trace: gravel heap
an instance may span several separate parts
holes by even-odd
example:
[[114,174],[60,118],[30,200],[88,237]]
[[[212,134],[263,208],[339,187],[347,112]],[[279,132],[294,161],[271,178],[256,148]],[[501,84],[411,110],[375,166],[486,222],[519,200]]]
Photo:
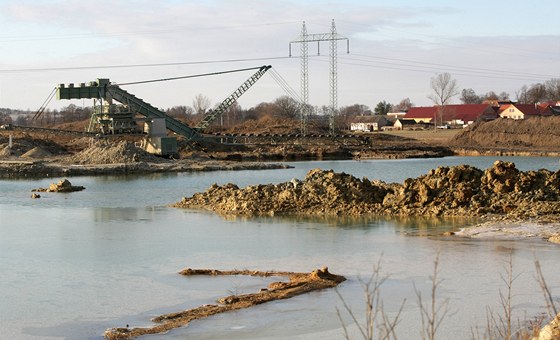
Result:
[[311,170],[303,181],[295,179],[286,183],[250,186],[242,189],[233,184],[213,185],[205,192],[198,193],[175,204],[176,207],[207,209],[224,214],[247,215],[363,215],[367,214],[399,216],[469,216],[502,215],[512,218],[526,218],[543,216],[560,216],[560,172],[553,172],[545,170],[523,172],[518,170],[513,163],[497,161],[492,167],[484,171],[471,166],[439,167],[422,176],[405,180],[403,184],[389,184],[379,181],[372,181],[366,178],[360,179],[348,174],[317,169]]
[[106,141],[97,141],[91,146],[72,156],[71,161],[77,164],[106,164],[129,163],[145,162],[156,163],[165,162],[166,160],[149,153],[137,147],[132,143],[124,141],[113,143]]

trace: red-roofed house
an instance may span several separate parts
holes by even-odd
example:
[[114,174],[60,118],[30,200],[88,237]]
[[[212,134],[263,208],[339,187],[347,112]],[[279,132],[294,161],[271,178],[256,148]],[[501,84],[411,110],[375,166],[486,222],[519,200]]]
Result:
[[500,106],[498,112],[499,116],[503,118],[518,119],[525,119],[534,116],[549,116],[553,115],[553,111],[551,109],[549,104],[516,104],[510,103]]
[[403,118],[404,119],[413,119],[418,123],[420,122],[433,124],[437,115],[437,125],[461,125],[463,126],[471,124],[480,119],[489,120],[497,118],[497,114],[490,104],[463,104],[461,105],[445,105],[442,113],[439,106],[425,107],[411,107]]

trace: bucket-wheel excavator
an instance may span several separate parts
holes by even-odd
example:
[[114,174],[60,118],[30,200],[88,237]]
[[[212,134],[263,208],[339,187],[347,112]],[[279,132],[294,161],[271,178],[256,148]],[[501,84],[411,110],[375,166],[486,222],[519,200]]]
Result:
[[[56,89],[57,99],[90,99],[99,100],[100,105],[95,107],[89,124],[88,131],[105,135],[109,134],[130,133],[138,129],[137,121],[141,120],[145,122],[144,132],[148,134],[142,146],[149,152],[162,155],[171,155],[177,153],[177,142],[176,137],[167,135],[167,129],[181,136],[187,141],[194,141],[203,139],[203,130],[222,115],[231,105],[271,68],[271,66],[260,66],[258,70],[227,98],[207,113],[204,117],[195,127],[191,127],[184,123],[169,116],[164,112],[121,88],[117,84],[113,84],[106,78],[99,78],[86,84],[82,83],[78,86],[71,84],[66,85],[60,84]],[[144,118],[137,119],[138,114]],[[120,105],[116,105],[113,101],[120,103]]]

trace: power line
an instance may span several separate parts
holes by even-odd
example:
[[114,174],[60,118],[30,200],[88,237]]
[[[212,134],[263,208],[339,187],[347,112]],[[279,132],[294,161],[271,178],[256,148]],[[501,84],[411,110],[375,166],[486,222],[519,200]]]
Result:
[[34,72],[61,71],[76,70],[99,69],[109,69],[130,68],[153,67],[171,66],[190,65],[210,64],[227,63],[237,62],[254,61],[276,60],[285,59],[290,59],[290,56],[280,56],[276,57],[249,58],[239,59],[214,60],[206,61],[181,62],[163,63],[137,64],[107,65],[86,66],[64,67],[36,68],[8,69],[1,69],[0,73]]
[[[371,64],[371,62],[365,61],[367,63],[341,62],[341,64],[374,68],[392,70],[396,70],[427,73],[433,74],[436,72],[441,72],[445,71],[444,69],[431,67],[425,67],[410,65],[403,65],[395,64],[395,66],[386,66]],[[458,75],[482,78],[516,80],[533,81],[537,81],[548,80],[544,78],[537,79],[537,77],[517,77],[505,75],[477,74],[469,73],[464,73],[467,71],[451,71],[454,75]],[[323,62],[327,62],[324,60],[317,60]],[[355,59],[347,58],[350,60],[357,60]],[[358,59],[358,61],[364,61],[359,59]]]
[[[413,64],[426,65],[427,68],[439,68],[443,67],[448,68],[461,69],[465,71],[486,73],[490,72],[495,74],[516,75],[524,76],[545,77],[553,77],[550,75],[540,74],[534,73],[520,72],[501,70],[494,69],[473,67],[465,66],[460,66],[445,64],[418,61],[406,59],[394,58],[382,57],[378,56],[357,54],[353,54],[353,56],[358,56],[362,57],[375,59],[386,60],[393,62],[400,62]],[[397,63],[393,63],[391,64],[400,65]]]

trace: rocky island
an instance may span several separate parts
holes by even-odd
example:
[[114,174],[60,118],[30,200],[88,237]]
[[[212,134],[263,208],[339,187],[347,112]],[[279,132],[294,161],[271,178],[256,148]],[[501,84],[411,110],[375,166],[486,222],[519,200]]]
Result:
[[[537,171],[519,171],[512,162],[496,161],[493,166],[485,170],[466,165],[451,167],[439,167],[420,177],[407,179],[402,183],[387,183],[366,178],[360,179],[348,174],[317,169],[309,171],[304,180],[293,179],[286,183],[249,186],[241,189],[234,184],[213,185],[205,192],[199,193],[175,203],[173,207],[210,210],[222,214],[229,214],[249,216],[262,215],[324,215],[339,216],[343,215],[410,216],[442,216],[475,217],[491,220],[546,222],[558,222],[560,215],[560,173],[542,169]],[[552,240],[556,240],[560,231],[557,227],[548,230],[546,236]]]

